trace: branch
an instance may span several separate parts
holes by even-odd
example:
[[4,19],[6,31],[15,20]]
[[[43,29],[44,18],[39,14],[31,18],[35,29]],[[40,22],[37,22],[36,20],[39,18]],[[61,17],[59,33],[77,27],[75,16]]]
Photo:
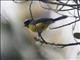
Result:
[[41,40],[36,38],[35,36],[34,38],[35,40],[40,42],[40,43],[52,45],[57,46],[62,48],[70,46],[79,45],[80,45],[80,42],[74,43],[63,44],[59,44],[46,42],[46,43],[42,41]]

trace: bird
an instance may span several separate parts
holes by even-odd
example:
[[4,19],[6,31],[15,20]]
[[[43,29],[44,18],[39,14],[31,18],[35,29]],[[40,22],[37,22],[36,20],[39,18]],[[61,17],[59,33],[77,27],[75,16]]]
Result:
[[26,19],[25,23],[24,21],[24,26],[28,28],[33,32],[37,32],[37,31],[41,32],[45,30],[49,25],[57,21],[67,18],[67,16],[61,16],[59,17],[54,19],[52,18],[40,18],[36,20],[28,19]]
[[49,25],[57,21],[67,18],[69,16],[63,15],[59,17],[54,19],[52,18],[40,18],[35,20],[31,19],[27,19],[25,20],[24,25],[26,27],[33,32],[38,32],[38,36],[40,36],[42,40],[46,43],[42,36],[41,35],[42,32],[47,29]]

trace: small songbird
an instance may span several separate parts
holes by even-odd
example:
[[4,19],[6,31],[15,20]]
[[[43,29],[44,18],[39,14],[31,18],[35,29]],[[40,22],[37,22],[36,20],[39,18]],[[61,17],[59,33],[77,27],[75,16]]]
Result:
[[62,15],[64,16],[61,16],[57,18],[54,19],[50,18],[41,18],[36,20],[28,19],[28,20],[24,22],[24,24],[28,29],[29,27],[29,31],[30,30],[33,32],[38,32],[38,34],[42,39],[44,42],[45,42],[41,35],[42,32],[51,24],[57,21],[67,18],[69,16]]
[[37,32],[37,31],[41,32],[45,30],[50,24],[55,22],[59,20],[61,20],[67,18],[67,16],[62,16],[54,19],[50,18],[41,18],[36,20],[28,19],[24,22],[24,25],[28,28],[33,32]]

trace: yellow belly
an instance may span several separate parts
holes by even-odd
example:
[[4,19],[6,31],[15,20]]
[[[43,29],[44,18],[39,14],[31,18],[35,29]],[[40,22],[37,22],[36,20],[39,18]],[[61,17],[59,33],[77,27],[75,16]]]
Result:
[[31,24],[29,25],[29,29],[34,32],[41,31],[45,30],[47,27],[47,25],[43,23],[39,23],[35,25]]

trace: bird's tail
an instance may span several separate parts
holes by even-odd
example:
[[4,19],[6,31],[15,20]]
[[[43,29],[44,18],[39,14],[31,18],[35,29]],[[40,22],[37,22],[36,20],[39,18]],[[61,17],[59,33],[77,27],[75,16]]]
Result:
[[53,23],[54,22],[67,18],[69,16],[64,15],[63,16],[53,19]]

